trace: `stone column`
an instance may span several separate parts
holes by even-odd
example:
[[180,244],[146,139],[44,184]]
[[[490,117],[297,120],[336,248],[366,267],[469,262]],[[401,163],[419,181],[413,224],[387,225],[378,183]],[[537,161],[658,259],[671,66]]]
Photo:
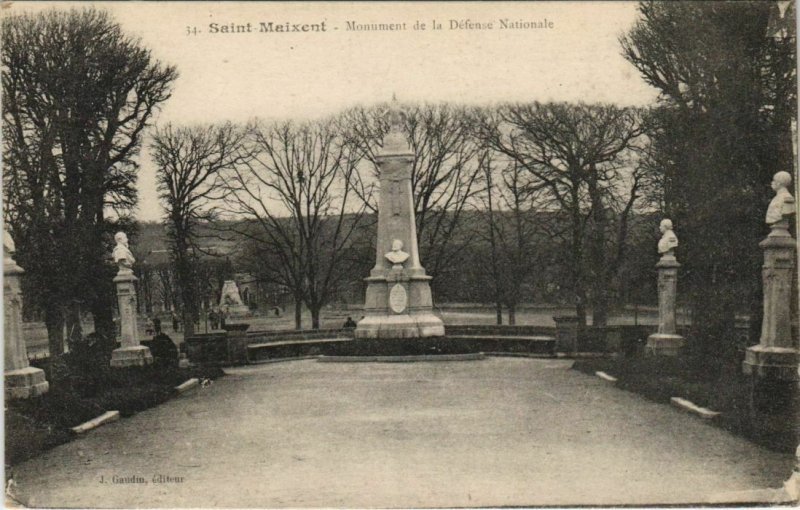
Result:
[[767,380],[794,382],[798,380],[798,365],[800,357],[792,338],[791,329],[791,295],[793,287],[793,273],[796,249],[796,242],[788,231],[789,221],[785,218],[772,224],[770,234],[760,244],[764,252],[764,263],[762,271],[764,303],[761,335],[759,344],[747,348],[743,365],[743,372]]
[[24,338],[22,332],[22,296],[20,284],[20,276],[23,272],[11,256],[8,248],[4,245],[4,280],[3,287],[4,307],[5,391],[6,398],[28,398],[40,395],[48,391],[50,384],[46,381],[43,370],[29,366]]
[[111,366],[116,367],[141,366],[152,363],[153,357],[148,347],[139,344],[136,310],[137,310],[135,283],[137,279],[130,269],[121,268],[114,280],[116,287],[119,308],[120,338],[121,347],[112,351]]
[[578,331],[579,319],[575,316],[553,316],[553,320],[556,324],[556,351],[566,353],[575,353],[578,349]]
[[383,140],[383,147],[377,159],[380,175],[380,187],[376,258],[376,263],[366,280],[365,318],[358,323],[354,332],[355,338],[382,338],[391,339],[440,336],[444,335],[443,321],[433,314],[430,284],[431,277],[427,275],[419,259],[411,181],[411,171],[414,155],[402,131],[400,115],[395,108],[391,113],[392,119],[390,131]]
[[645,349],[646,354],[653,355],[658,355],[677,356],[684,344],[684,338],[676,333],[676,308],[677,276],[680,265],[677,261],[672,249],[663,254],[656,266],[658,273],[658,281],[659,323],[657,333],[649,335]]

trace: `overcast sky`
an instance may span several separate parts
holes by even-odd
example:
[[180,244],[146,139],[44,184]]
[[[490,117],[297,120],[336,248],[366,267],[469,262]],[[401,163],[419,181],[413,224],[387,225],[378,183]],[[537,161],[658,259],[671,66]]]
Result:
[[[512,100],[611,102],[623,105],[645,105],[654,102],[657,92],[643,82],[634,68],[621,57],[618,39],[636,21],[636,2],[425,3],[352,3],[162,2],[41,2],[25,4],[14,2],[10,12],[93,5],[109,10],[128,33],[137,35],[158,60],[176,65],[180,74],[171,97],[154,122],[194,123],[198,122],[245,121],[253,117],[306,118],[326,115],[356,104],[369,104],[389,100],[394,92],[400,101],[450,101],[473,104]],[[139,220],[157,220],[163,215],[155,191],[154,168],[146,151],[141,153]],[[321,24],[324,20],[326,32],[275,33],[259,32],[260,23]],[[350,31],[347,22],[360,24],[406,24],[407,31]],[[209,23],[251,25],[251,33],[211,34]],[[501,19],[552,24],[552,28],[500,29]],[[451,21],[462,22],[492,24],[492,29],[451,29]],[[424,31],[412,29],[416,21],[427,24]],[[443,26],[441,30],[430,29],[434,19]],[[197,34],[187,34],[187,27],[197,28]]]

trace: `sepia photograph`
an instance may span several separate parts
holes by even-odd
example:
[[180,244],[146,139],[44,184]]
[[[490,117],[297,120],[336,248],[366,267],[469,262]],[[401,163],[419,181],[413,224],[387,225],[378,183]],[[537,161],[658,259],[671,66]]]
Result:
[[795,0],[430,2],[102,1],[1,1],[2,178],[5,508],[400,508],[797,506],[800,502],[800,362],[798,276],[797,8]]

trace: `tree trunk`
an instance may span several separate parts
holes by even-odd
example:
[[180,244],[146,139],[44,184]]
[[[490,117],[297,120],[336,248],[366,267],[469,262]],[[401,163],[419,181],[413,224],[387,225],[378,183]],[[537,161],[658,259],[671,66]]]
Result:
[[[592,273],[592,305],[593,327],[606,327],[609,299],[610,273],[607,266],[606,241],[607,218],[601,191],[595,178],[587,179],[589,193],[592,203],[592,222],[590,230],[590,257]],[[593,177],[598,171],[593,166],[591,170]]]
[[115,284],[113,282],[113,272],[109,271],[109,278],[108,282],[100,282],[97,290],[98,296],[91,305],[91,311],[94,322],[94,331],[105,338],[115,339],[116,335],[116,328],[113,319],[113,309],[116,308],[115,304],[117,300]]
[[312,329],[316,330],[320,329],[320,322],[321,306],[317,305],[309,307],[311,313],[312,323]]
[[512,325],[516,325],[516,304],[510,304],[507,306],[508,312],[508,324],[514,326]]
[[592,308],[592,325],[598,327],[604,327],[607,325],[608,309],[608,305],[609,301],[608,296],[608,290],[604,288],[596,288],[595,296]]
[[502,325],[503,323],[503,316],[502,305],[498,300],[495,305],[496,309],[496,324],[498,325]]
[[295,330],[302,330],[302,299],[298,297],[295,297],[295,308],[294,312],[295,318]]
[[64,320],[61,311],[54,308],[45,309],[45,323],[48,334],[48,345],[51,359],[64,353]]
[[578,326],[579,330],[585,329],[587,325],[587,312],[586,308],[587,298],[585,290],[582,284],[576,284],[575,297],[575,303],[576,315],[578,319]]
[[177,278],[182,304],[182,320],[184,328],[184,339],[194,334],[194,329],[195,322],[198,316],[197,311],[197,298],[195,288],[195,273],[192,260],[190,259],[189,248],[185,242],[187,236],[180,232],[176,236],[175,261]]
[[195,334],[195,318],[193,313],[187,309],[185,302],[184,304],[184,308],[182,317],[182,321],[184,326],[184,339],[187,339]]
[[82,341],[83,337],[81,319],[81,308],[79,300],[72,300],[68,305],[65,318],[67,331],[67,343],[71,350],[78,343]]

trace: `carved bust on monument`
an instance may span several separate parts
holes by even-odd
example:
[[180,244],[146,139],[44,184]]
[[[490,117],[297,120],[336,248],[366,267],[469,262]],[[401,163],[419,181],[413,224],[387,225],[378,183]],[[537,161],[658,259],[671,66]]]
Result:
[[123,232],[117,232],[115,236],[116,245],[112,252],[112,256],[114,263],[118,266],[120,274],[125,273],[131,273],[133,264],[135,263],[135,258],[129,248],[127,235]]
[[410,254],[402,250],[403,244],[401,240],[395,239],[392,243],[392,250],[385,255],[386,259],[390,261],[395,269],[401,269],[403,264],[410,256]]
[[782,220],[786,217],[796,213],[795,200],[789,191],[788,188],[791,183],[791,174],[785,171],[779,171],[774,176],[771,185],[776,194],[771,201],[768,207],[766,214],[765,221],[769,226]]
[[662,236],[658,243],[658,253],[662,255],[668,254],[672,254],[673,250],[678,246],[678,240],[673,230],[673,225],[671,219],[663,219],[660,223],[659,229],[662,234]]

